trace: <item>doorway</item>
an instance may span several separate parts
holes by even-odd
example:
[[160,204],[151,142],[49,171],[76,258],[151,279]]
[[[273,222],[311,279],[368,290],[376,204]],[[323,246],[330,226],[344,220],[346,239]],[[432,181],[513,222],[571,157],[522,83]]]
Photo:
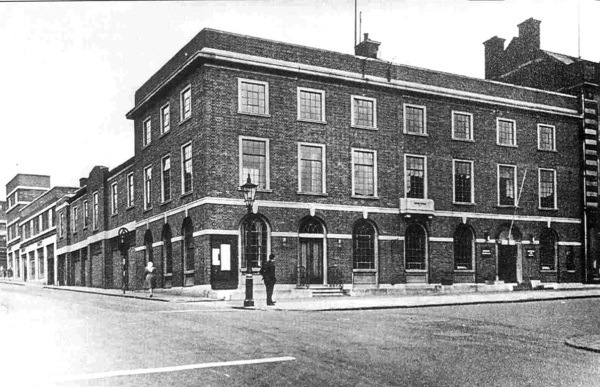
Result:
[[503,281],[507,283],[513,283],[517,282],[517,257],[518,249],[517,245],[498,245],[498,274],[499,280]]
[[236,289],[238,285],[239,270],[238,269],[237,236],[211,236],[211,285],[212,289]]
[[302,238],[300,241],[300,266],[305,268],[306,272],[306,284],[323,284],[323,239],[312,239]]

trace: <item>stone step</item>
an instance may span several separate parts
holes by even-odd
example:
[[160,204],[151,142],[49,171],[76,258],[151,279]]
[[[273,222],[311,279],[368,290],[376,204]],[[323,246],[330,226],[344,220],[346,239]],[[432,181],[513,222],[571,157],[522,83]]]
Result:
[[347,295],[346,291],[339,287],[322,287],[314,288],[310,287],[313,297],[334,297],[345,296]]

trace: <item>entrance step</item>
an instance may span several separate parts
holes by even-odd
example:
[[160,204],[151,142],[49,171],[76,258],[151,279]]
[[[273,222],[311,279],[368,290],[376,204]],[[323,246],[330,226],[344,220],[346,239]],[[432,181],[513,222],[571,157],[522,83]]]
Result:
[[313,297],[335,297],[346,296],[348,295],[346,291],[341,287],[330,287],[325,286],[321,287],[312,287],[310,288]]

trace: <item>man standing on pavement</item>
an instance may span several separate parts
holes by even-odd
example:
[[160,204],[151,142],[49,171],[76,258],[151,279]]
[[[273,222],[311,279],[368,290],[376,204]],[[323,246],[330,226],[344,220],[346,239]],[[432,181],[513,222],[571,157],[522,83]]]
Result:
[[260,273],[263,277],[264,282],[266,287],[267,299],[267,305],[271,306],[276,304],[272,299],[273,292],[276,281],[274,260],[275,256],[274,254],[269,254],[269,260],[260,268]]

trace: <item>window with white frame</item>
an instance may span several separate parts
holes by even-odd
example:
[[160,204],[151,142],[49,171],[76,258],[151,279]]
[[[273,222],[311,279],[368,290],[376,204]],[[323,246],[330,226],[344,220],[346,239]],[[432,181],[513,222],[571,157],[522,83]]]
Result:
[[539,168],[539,207],[545,209],[556,209],[556,171],[551,169],[543,169]]
[[77,206],[74,206],[72,210],[72,234],[73,234],[77,233],[78,217],[79,212]]
[[302,88],[298,87],[298,119],[303,120],[321,122],[325,122],[325,94],[323,90],[318,90],[306,88]]
[[181,148],[182,158],[181,157],[182,163],[182,194],[185,194],[191,192],[193,188],[192,173],[192,144],[188,143]]
[[180,96],[180,121],[184,121],[190,118],[192,113],[192,103],[191,86],[187,86],[184,90],[181,91]]
[[134,176],[133,172],[132,172],[127,175],[127,206],[131,208],[134,204]]
[[376,151],[360,149],[352,149],[352,161],[353,179],[352,184],[353,190],[352,194],[356,196],[377,197],[377,156]]
[[555,128],[554,126],[538,124],[538,149],[546,151],[556,151],[555,138]]
[[249,175],[252,182],[258,185],[258,189],[269,189],[269,139],[249,138],[240,137],[240,156],[241,166],[240,185],[245,184]]
[[98,192],[94,192],[93,195],[93,200],[92,221],[92,226],[95,231],[99,228],[99,201]]
[[246,79],[238,79],[238,111],[242,113],[260,115],[269,115],[269,83]]
[[162,202],[165,202],[171,200],[171,163],[170,156],[164,156],[161,161],[161,196]]
[[454,202],[459,203],[472,203],[473,201],[473,161],[457,160],[453,160]]
[[62,238],[64,237],[65,231],[65,219],[64,212],[61,212],[59,216],[59,237]]
[[376,129],[377,125],[377,116],[376,101],[374,98],[370,98],[359,96],[351,96],[351,126],[372,129]]
[[416,198],[425,199],[427,196],[427,180],[426,182],[427,175],[426,171],[427,169],[426,156],[410,155],[405,155],[405,192],[407,198]]
[[152,185],[152,168],[151,166],[144,168],[144,209],[148,209],[152,207],[152,198],[151,193],[152,193],[151,189]]
[[161,134],[163,134],[169,131],[170,129],[170,106],[168,102],[167,104],[161,107],[160,112],[160,120]]
[[509,205],[514,206],[516,202],[516,167],[509,165],[498,165],[498,205]]
[[143,121],[143,136],[142,134],[143,140],[143,146],[148,146],[151,142],[151,118],[147,118],[147,119]]
[[319,194],[325,192],[325,145],[315,144],[301,143],[298,145],[299,159],[299,191],[303,193],[315,193]]
[[404,104],[404,133],[411,134],[423,135],[427,134],[426,125],[426,110],[425,106],[421,106],[408,104]]
[[83,228],[87,228],[88,227],[88,223],[89,211],[88,201],[87,200],[83,202]]
[[118,210],[118,191],[117,184],[116,182],[111,184],[111,214],[117,214]]
[[516,122],[513,120],[497,118],[497,144],[507,146],[517,146],[516,137]]
[[473,141],[473,115],[469,113],[462,112],[458,112],[452,111],[452,137],[454,140],[458,140]]
[[427,270],[427,235],[424,227],[419,224],[413,223],[406,228],[405,235],[405,267],[407,271],[414,270]]

